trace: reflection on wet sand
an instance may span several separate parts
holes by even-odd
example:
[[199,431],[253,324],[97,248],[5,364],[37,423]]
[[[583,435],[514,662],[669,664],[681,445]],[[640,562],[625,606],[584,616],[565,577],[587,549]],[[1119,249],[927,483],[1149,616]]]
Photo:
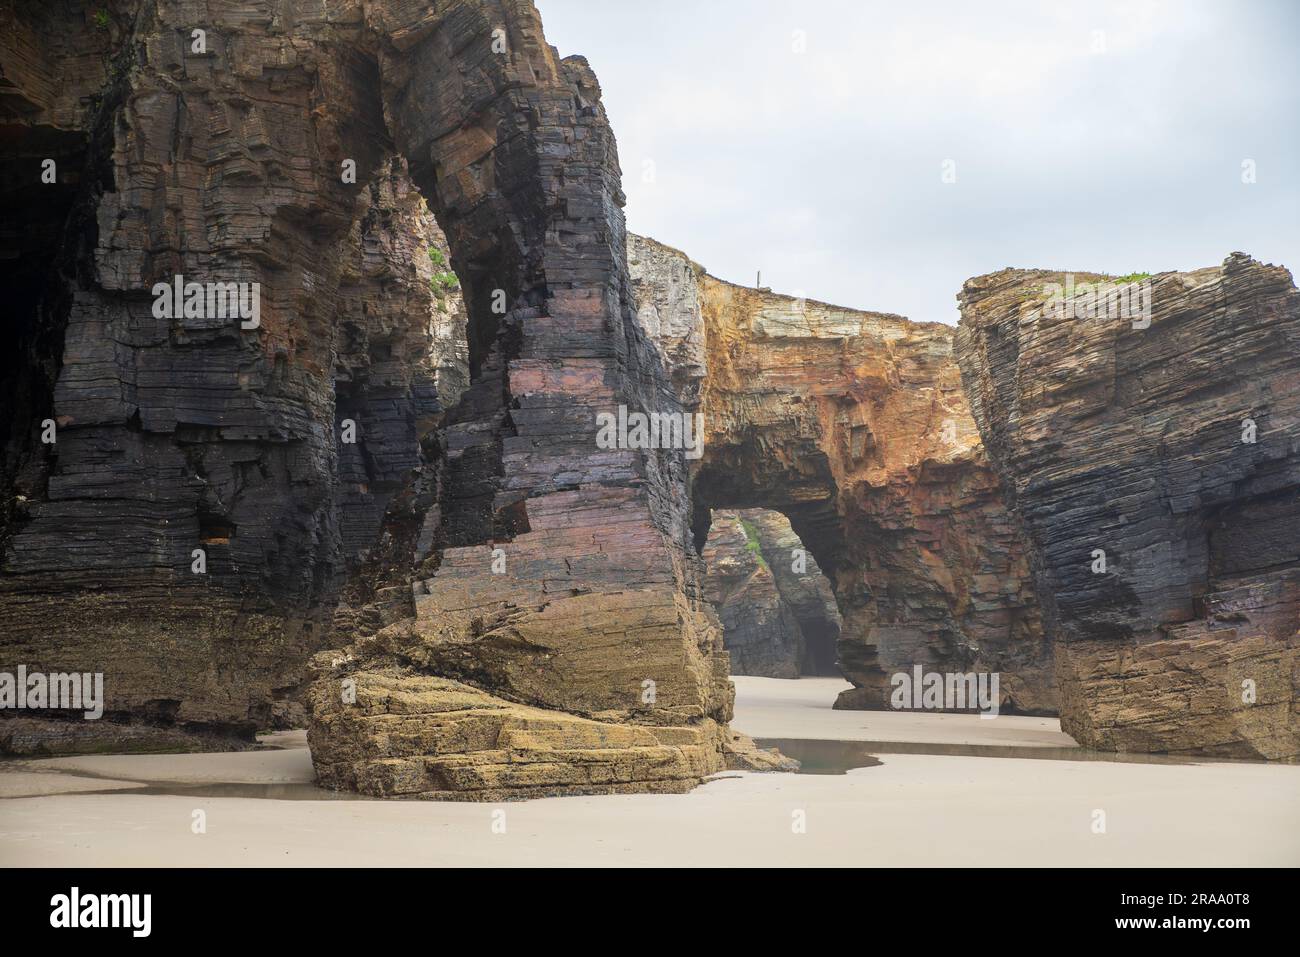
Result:
[[[1067,748],[874,741],[855,741],[787,738],[755,738],[760,747],[776,749],[801,763],[800,774],[843,774],[852,769],[881,766],[878,755],[887,754],[937,755],[975,757],[1041,759],[1062,761],[1107,762],[1149,764],[1188,765],[1202,763],[1206,760],[1171,755],[1131,754],[1094,751],[1082,748]],[[1214,763],[1230,763],[1217,757]]]

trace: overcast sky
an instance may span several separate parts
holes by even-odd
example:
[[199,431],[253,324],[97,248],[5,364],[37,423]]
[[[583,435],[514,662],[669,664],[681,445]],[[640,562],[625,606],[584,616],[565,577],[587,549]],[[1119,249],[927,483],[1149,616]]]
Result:
[[[955,296],[965,278],[1009,266],[1091,270],[1120,274],[1217,265],[1232,250],[1300,269],[1300,2],[1279,2],[873,3],[852,0],[537,0],[549,40],[563,55],[584,54],[598,75],[620,150],[629,228],[682,249],[720,278],[753,285],[757,269],[774,290],[855,307],[900,313],[917,320],[957,321]],[[1256,183],[1242,183],[1245,160],[1254,161]],[[942,182],[947,160],[956,182]]]

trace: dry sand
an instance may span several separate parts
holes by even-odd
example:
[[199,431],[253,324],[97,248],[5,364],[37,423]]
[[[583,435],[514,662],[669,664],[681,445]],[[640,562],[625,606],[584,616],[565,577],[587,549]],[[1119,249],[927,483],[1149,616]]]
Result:
[[[278,736],[280,750],[223,754],[85,757],[13,763],[0,769],[0,865],[393,865],[438,866],[471,865],[1300,865],[1300,767],[1240,763],[1150,764],[883,753],[880,765],[839,775],[725,774],[687,794],[548,799],[500,805],[338,799],[310,790],[311,764],[300,735]],[[738,678],[737,728],[757,736],[862,740],[1059,747],[1070,743],[1051,719],[837,713],[829,705],[843,683],[823,678],[793,682]],[[191,833],[192,811],[206,813],[207,833]],[[217,783],[258,796],[215,796]],[[493,812],[505,810],[506,833],[493,833]],[[1094,810],[1106,813],[1106,833],[1093,833]],[[133,781],[150,787],[146,793],[120,791]],[[118,793],[85,794],[87,786]],[[802,816],[805,833],[792,826]]]

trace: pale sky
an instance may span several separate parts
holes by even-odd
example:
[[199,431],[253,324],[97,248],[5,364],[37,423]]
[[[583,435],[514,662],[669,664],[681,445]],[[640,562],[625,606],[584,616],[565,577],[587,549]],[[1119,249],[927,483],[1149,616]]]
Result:
[[[1300,269],[1300,6],[1292,0],[1216,2],[976,3],[872,3],[849,0],[538,0],[548,39],[563,55],[584,54],[598,76],[620,149],[629,228],[682,249],[720,278],[753,285],[757,269],[775,291],[951,324],[957,320],[955,297],[965,278],[1009,266],[1129,273],[1208,267],[1240,249],[1263,261]],[[1256,183],[1243,184],[1243,161],[1254,162]],[[951,160],[956,182],[943,183],[944,163]]]

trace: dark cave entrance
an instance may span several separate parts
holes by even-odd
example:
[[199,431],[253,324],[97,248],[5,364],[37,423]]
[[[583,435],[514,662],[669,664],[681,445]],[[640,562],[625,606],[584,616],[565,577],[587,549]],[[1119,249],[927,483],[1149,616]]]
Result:
[[0,351],[0,406],[8,411],[0,420],[0,544],[4,540],[19,493],[33,498],[40,490],[33,485],[42,481],[40,470],[31,467],[36,459],[53,452],[54,444],[41,445],[42,423],[52,415],[55,380],[62,361],[64,327],[71,294],[62,271],[69,261],[64,253],[69,241],[75,242],[73,212],[80,194],[90,142],[83,133],[0,120],[0,282],[8,300],[8,348]]
[[[861,609],[854,604],[870,605],[870,598],[845,575],[850,566],[842,518],[836,510],[837,488],[825,453],[814,447],[803,448],[795,461],[769,452],[760,429],[744,428],[705,448],[703,460],[692,476],[692,538],[705,566],[705,591],[723,619],[725,645],[731,651],[737,637],[753,639],[742,620],[746,599],[728,598],[728,591],[739,587],[735,562],[718,564],[719,546],[711,543],[714,538],[729,542],[728,551],[747,547],[762,554],[776,590],[798,628],[797,651],[778,669],[755,672],[744,654],[732,654],[732,674],[765,673],[773,677],[836,676],[846,675],[842,656],[849,645],[840,638],[860,625]],[[713,528],[721,516],[725,527],[719,532]],[[725,635],[729,623],[739,632]],[[767,615],[780,620],[780,610]]]

